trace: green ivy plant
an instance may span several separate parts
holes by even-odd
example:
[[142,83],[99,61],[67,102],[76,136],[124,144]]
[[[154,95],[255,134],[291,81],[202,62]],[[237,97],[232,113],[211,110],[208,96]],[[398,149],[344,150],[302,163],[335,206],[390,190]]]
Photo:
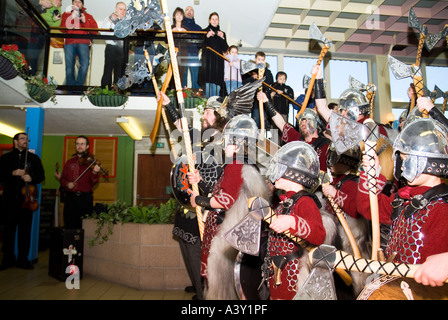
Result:
[[113,233],[113,228],[115,224],[119,223],[123,224],[128,223],[155,224],[165,224],[174,223],[174,217],[178,204],[174,198],[170,198],[166,203],[163,203],[158,206],[154,205],[142,206],[128,206],[125,202],[119,201],[107,205],[106,210],[100,213],[94,212],[90,215],[85,216],[84,218],[97,219],[97,227],[94,234],[94,238],[89,240],[89,245],[92,246],[105,243]]

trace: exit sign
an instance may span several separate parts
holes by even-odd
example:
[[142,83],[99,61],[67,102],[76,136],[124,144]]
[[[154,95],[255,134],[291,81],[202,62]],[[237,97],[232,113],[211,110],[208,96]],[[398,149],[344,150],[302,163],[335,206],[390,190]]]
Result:
[[164,148],[164,143],[157,143],[157,146],[155,147],[160,148]]

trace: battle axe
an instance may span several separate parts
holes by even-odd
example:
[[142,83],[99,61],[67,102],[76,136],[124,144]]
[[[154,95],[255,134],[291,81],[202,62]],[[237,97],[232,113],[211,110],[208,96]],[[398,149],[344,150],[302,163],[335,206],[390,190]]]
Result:
[[[324,57],[330,48],[332,44],[331,38],[325,38],[319,29],[318,29],[317,25],[313,22],[310,26],[309,30],[309,34],[310,38],[319,41],[323,43],[323,47],[322,48],[316,65],[320,65]],[[296,119],[299,119],[299,117],[304,111],[307,106],[314,84],[317,74],[313,74],[309,82],[305,97],[302,106],[301,110],[296,114]]]
[[369,169],[366,173],[368,182],[369,198],[371,211],[372,227],[372,259],[376,259],[378,250],[380,249],[380,234],[378,204],[376,182],[377,182],[374,162],[374,158],[377,141],[379,137],[379,131],[378,126],[373,120],[369,118],[362,124],[347,118],[335,112],[331,112],[329,121],[330,123],[330,129],[334,145],[337,153],[341,154],[349,149],[358,145],[362,140],[365,144],[366,153],[369,157],[370,161]]
[[[337,250],[334,246],[328,245],[322,245],[309,253],[309,259],[313,265],[323,260],[334,270],[340,270],[379,274],[403,277],[413,278],[416,271],[422,265],[388,262],[384,262],[361,258],[362,259],[356,258],[352,255],[341,250]],[[448,283],[447,279],[444,283]]]
[[370,83],[367,85],[364,84],[358,80],[351,76],[349,78],[349,87],[360,91],[364,91],[366,92],[366,96],[369,102],[370,114],[370,118],[373,119],[374,112],[373,114],[373,112],[374,100],[376,92],[376,85]]
[[429,95],[430,99],[431,97],[431,101],[434,105],[435,100],[444,96],[444,92],[436,85],[435,85],[434,89]]
[[[259,255],[261,228],[262,221],[266,221],[270,224],[278,217],[271,208],[268,200],[258,197],[253,197],[248,200],[249,213],[238,223],[224,235],[224,238],[236,249],[247,254],[255,256]],[[314,247],[305,240],[293,235],[289,231],[285,231],[284,234],[289,238],[303,247],[310,249]]]

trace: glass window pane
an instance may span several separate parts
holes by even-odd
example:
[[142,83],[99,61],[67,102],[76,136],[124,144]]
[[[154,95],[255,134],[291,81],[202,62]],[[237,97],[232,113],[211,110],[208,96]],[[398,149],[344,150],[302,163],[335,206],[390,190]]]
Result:
[[284,57],[284,70],[283,71],[287,73],[287,79],[286,83],[293,88],[295,97],[296,99],[300,94],[304,94],[305,91],[303,87],[303,79],[305,75],[311,76],[311,71],[313,67],[316,63],[316,59],[314,58],[289,57]]
[[364,61],[333,60],[330,60],[329,64],[330,72],[331,98],[338,99],[343,91],[349,88],[349,80],[350,76],[367,85],[369,83],[368,70],[368,63]]

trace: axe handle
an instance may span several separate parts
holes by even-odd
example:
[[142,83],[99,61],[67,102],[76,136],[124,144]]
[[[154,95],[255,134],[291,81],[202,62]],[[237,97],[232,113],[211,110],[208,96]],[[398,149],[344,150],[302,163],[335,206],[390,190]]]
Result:
[[[259,109],[260,127],[260,140],[264,140],[263,137],[264,139],[265,131],[264,133],[265,127],[264,108],[263,101],[261,100],[259,100]],[[259,79],[263,78],[265,70],[264,68],[258,70],[258,79]],[[262,86],[260,86],[259,91],[262,91]]]
[[334,211],[344,230],[349,240],[353,253],[356,258],[361,258],[361,255],[355,239],[347,222],[343,214],[342,210],[339,206],[334,200],[332,196],[327,196],[327,198],[331,205]]
[[445,97],[443,102],[442,109],[442,113],[446,112],[445,111],[448,99],[448,96],[446,99]]
[[[165,109],[163,108],[163,101],[158,102],[157,111],[160,109],[165,128],[168,134],[170,146],[173,154],[174,160],[178,159],[175,151],[173,139],[171,138],[170,129],[167,118]],[[152,66],[149,55],[146,49],[144,51],[145,57],[147,61],[148,69],[150,72],[153,85],[155,92],[157,98],[159,94],[159,90],[158,86],[157,81],[153,72]],[[153,137],[151,141],[154,143],[155,135],[158,129],[159,121],[155,121],[155,123],[152,131],[150,137]],[[169,67],[169,72],[167,72],[165,82],[169,83],[172,76],[172,69],[170,70],[171,64]],[[160,118],[156,112],[156,117]],[[166,90],[166,86],[163,92],[167,91]],[[159,107],[160,104],[162,107]]]
[[[160,117],[162,113],[163,107],[163,102],[164,101],[160,100],[157,105],[156,115],[154,123],[153,128],[149,136],[152,143],[154,143],[157,132],[159,127]],[[173,65],[169,64],[166,76],[164,82],[160,91],[164,93],[165,93],[168,87],[172,77],[172,66]],[[154,86],[155,90],[159,90],[155,88],[157,87],[156,86]]]
[[[422,265],[416,264],[411,264],[388,262],[384,262],[376,260],[372,260],[361,258],[362,259],[356,258],[352,255],[348,253],[343,251],[337,250],[335,253],[335,257],[334,266],[333,266],[336,270],[341,269],[348,271],[352,271],[368,273],[374,273],[378,274],[395,276],[413,278],[417,269]],[[310,252],[310,259],[312,259],[313,252]],[[448,284],[448,279],[444,282]]]
[[370,114],[370,118],[373,119],[374,117],[374,100],[376,93],[376,91],[372,90],[371,91],[367,91],[367,95],[366,95],[369,102]]
[[[296,118],[297,119],[299,119],[299,117],[304,111],[307,105],[313,89],[314,84],[317,74],[312,74],[306,95],[304,100],[302,104],[301,110],[297,113]],[[320,65],[323,60],[323,59],[330,47],[324,44],[317,62],[316,65]]]
[[372,233],[372,260],[377,260],[377,253],[380,248],[380,233],[379,214],[377,192],[377,183],[374,156],[376,152],[376,141],[367,140],[365,143],[366,155],[370,157],[370,162],[367,174],[368,180],[368,184],[370,207],[371,211]]
[[[188,128],[188,122],[185,115],[183,95],[177,59],[172,30],[169,16],[167,12],[168,7],[166,1],[167,0],[160,0],[161,6],[164,18],[167,40],[169,48],[170,57],[174,78],[175,85],[180,112],[183,135],[183,139],[185,144],[186,152],[190,172],[194,173],[195,167],[195,163],[193,157],[191,141]],[[201,239],[202,241],[204,230],[204,224],[201,207],[197,206],[196,209],[197,220]],[[192,188],[195,193],[199,194],[199,189],[197,184],[193,184]]]

